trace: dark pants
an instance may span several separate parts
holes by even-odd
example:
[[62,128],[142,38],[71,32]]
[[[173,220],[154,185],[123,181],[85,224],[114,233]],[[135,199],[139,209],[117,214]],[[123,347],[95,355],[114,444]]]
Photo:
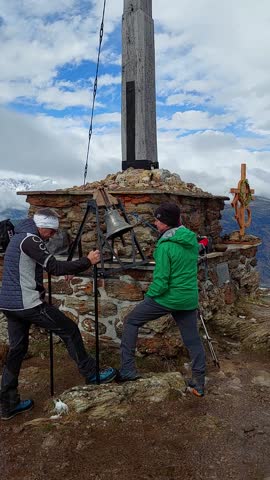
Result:
[[141,327],[147,322],[158,318],[169,313],[171,313],[179,328],[184,344],[188,350],[192,361],[192,376],[197,383],[203,385],[205,380],[205,354],[201,339],[199,335],[197,324],[197,310],[186,311],[182,310],[177,311],[161,306],[150,297],[146,297],[141,303],[137,305],[127,317],[123,332],[120,350],[121,350],[121,374],[132,374],[136,372],[135,361],[135,351],[139,327]]
[[93,358],[86,353],[81,334],[76,324],[66,316],[57,307],[44,303],[36,307],[21,311],[3,311],[8,320],[9,350],[3,372],[1,386],[1,400],[2,410],[8,411],[13,409],[19,403],[20,399],[17,389],[18,385],[18,379],[22,362],[28,349],[29,337],[29,329],[32,324],[53,332],[61,338],[65,344],[71,358],[75,361],[82,376],[87,377],[95,374],[95,362]]

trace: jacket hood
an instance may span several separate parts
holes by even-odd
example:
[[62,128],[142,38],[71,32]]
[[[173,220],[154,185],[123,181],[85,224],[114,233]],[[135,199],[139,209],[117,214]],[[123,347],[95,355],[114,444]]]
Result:
[[32,234],[39,235],[39,233],[35,223],[32,218],[27,218],[29,219],[25,219],[17,223],[17,224],[15,227],[15,234],[19,234],[24,233],[24,234],[28,233]]
[[199,251],[199,248],[196,234],[190,230],[183,226],[178,227],[174,228],[168,230],[163,234],[158,243],[160,242],[169,241],[179,244],[184,247],[187,248],[192,248],[197,247]]

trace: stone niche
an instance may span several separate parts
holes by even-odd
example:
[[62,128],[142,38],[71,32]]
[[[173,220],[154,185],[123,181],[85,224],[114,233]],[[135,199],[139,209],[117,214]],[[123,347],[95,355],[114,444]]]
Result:
[[[108,192],[120,199],[132,224],[136,223],[133,212],[137,214],[146,222],[153,223],[153,212],[158,205],[165,201],[172,201],[180,205],[183,224],[198,234],[211,236],[215,245],[221,245],[221,229],[220,220],[226,197],[212,195],[191,184],[185,184],[178,175],[162,170],[147,171],[130,169],[123,172],[109,175],[102,181],[58,191],[19,192],[27,197],[27,201],[30,205],[29,213],[30,217],[39,207],[53,207],[60,215],[60,227],[68,232],[71,238],[75,237],[83,218],[87,203],[92,197],[97,188],[101,186],[106,188]],[[200,292],[200,305],[205,319],[214,325],[215,316],[221,312],[225,315],[232,313],[240,295],[254,295],[259,286],[259,278],[256,268],[256,257],[257,245],[236,245],[230,244],[224,252],[215,251],[200,259],[198,267],[198,276]],[[100,341],[112,346],[119,344],[126,314],[142,299],[151,281],[154,266],[151,264],[119,272],[98,280],[99,304]],[[53,279],[52,286],[53,302],[78,325],[82,332],[85,342],[90,346],[94,344],[94,306],[93,281],[90,270],[88,275],[74,278],[69,282],[64,281],[63,277]],[[176,327],[170,315],[147,324],[140,330],[138,349],[142,354],[154,353],[168,357],[176,355],[183,347]],[[135,228],[135,233],[145,254],[151,261],[156,239],[155,233],[146,225],[139,222]],[[96,227],[94,215],[90,214],[82,238],[83,249],[85,253],[96,246]],[[66,256],[58,259],[66,260]]]

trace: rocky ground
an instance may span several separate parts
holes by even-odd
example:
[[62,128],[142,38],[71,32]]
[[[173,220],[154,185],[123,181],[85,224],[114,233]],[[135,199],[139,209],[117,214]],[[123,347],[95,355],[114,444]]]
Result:
[[[270,383],[269,362],[264,359],[236,353],[230,355],[219,352],[221,367],[219,372],[210,362],[206,397],[199,399],[188,393],[184,395],[175,392],[160,402],[129,400],[128,410],[117,416],[92,417],[89,411],[79,414],[73,412],[55,419],[50,419],[54,405],[50,399],[48,362],[47,353],[40,351],[40,355],[26,360],[21,374],[21,393],[24,398],[31,396],[36,402],[35,409],[8,422],[0,422],[1,441],[0,459],[1,479],[37,480],[60,479],[73,480],[77,475],[82,480],[94,479],[99,480],[107,479],[118,480],[137,479],[146,480],[203,479],[270,480],[270,414],[269,403]],[[58,347],[55,374],[56,396],[60,396],[64,390],[82,382],[74,366],[69,360],[63,348]],[[152,359],[144,362],[142,370],[174,370],[180,367],[184,373],[185,367],[169,362]]]
[[[69,413],[59,417],[55,415],[53,401],[50,396],[48,342],[34,343],[31,348],[31,356],[25,360],[20,379],[20,390],[23,398],[34,398],[36,406],[32,411],[6,422],[0,422],[0,480],[61,480],[73,480],[77,476],[82,480],[194,480],[201,479],[270,480],[270,418],[269,397],[270,391],[269,346],[269,294],[265,299],[261,298],[259,304],[249,305],[249,313],[252,330],[242,339],[221,331],[215,348],[221,364],[221,370],[216,369],[209,355],[206,395],[200,399],[184,391],[182,376],[176,371],[188,374],[188,359],[173,359],[152,357],[138,358],[138,365],[145,379],[125,387],[115,385],[96,387],[84,390],[83,382],[61,343],[55,345],[55,398],[59,397],[69,405]],[[101,363],[118,366],[118,352],[109,353],[102,347]],[[253,352],[245,338],[250,338],[261,347],[263,338],[263,354]],[[255,333],[263,329],[259,344]],[[79,394],[79,404],[74,403],[73,396]],[[84,402],[91,400],[86,408],[79,408]],[[248,352],[244,352],[243,348],[248,347]],[[82,385],[74,390],[74,385]]]

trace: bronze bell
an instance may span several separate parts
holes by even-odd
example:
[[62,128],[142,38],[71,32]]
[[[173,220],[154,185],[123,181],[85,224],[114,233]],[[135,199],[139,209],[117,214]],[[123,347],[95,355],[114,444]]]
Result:
[[127,223],[119,213],[116,209],[111,208],[106,210],[105,217],[106,229],[107,233],[106,234],[106,240],[113,239],[118,236],[122,236],[125,233],[129,231],[133,228],[133,226]]

